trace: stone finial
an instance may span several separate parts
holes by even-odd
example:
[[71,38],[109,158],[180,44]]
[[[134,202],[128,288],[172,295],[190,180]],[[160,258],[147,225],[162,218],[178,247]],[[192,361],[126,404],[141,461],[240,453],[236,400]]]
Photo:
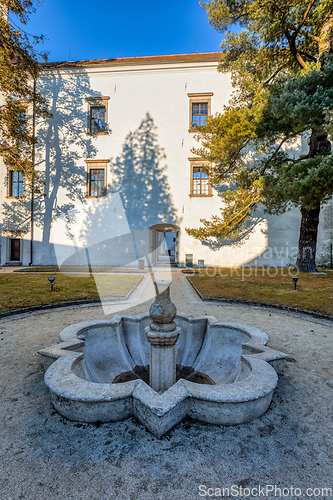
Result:
[[151,330],[157,331],[164,332],[172,331],[176,329],[176,323],[173,321],[176,315],[177,311],[175,306],[172,302],[170,298],[170,288],[171,282],[169,281],[159,280],[161,281],[155,281],[154,284],[156,292],[156,299],[150,307],[149,312],[152,322],[150,326]]

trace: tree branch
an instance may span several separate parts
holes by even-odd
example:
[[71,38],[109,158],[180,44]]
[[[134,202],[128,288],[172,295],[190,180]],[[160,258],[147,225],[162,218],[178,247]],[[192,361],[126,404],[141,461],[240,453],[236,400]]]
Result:
[[313,56],[310,54],[306,52],[302,52],[304,51],[300,52],[300,54],[307,57],[308,59],[314,61],[312,62],[317,62],[317,59]]
[[263,175],[268,165],[276,155],[281,148],[283,144],[296,135],[300,134],[302,132],[297,132],[297,133],[292,135],[292,136],[285,137],[280,143],[276,149],[270,157],[271,158],[268,158],[260,172],[260,175]]
[[297,26],[296,25],[294,32],[296,37],[296,35],[297,35],[304,24],[315,2],[315,0],[311,0],[303,16],[303,18]]
[[307,66],[305,62],[298,51],[297,52],[296,43],[296,31],[292,36],[286,29],[285,34],[285,35],[287,39],[291,53],[296,61],[300,66],[304,70]]
[[283,66],[278,67],[274,73],[267,79],[263,82],[263,84],[264,86],[269,84],[271,81],[272,80],[276,77],[279,72],[285,68],[285,65],[281,65]]

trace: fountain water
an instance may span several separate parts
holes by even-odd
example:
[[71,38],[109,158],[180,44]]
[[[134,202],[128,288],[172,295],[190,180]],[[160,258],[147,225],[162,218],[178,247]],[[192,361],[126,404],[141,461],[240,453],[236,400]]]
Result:
[[222,323],[213,318],[192,318],[176,313],[176,309],[169,296],[170,282],[155,281],[156,298],[150,309],[150,316],[144,314],[132,317],[115,316],[109,321],[92,321],[72,325],[61,332],[60,337],[61,342],[40,350],[46,368],[45,381],[50,390],[52,403],[58,412],[71,420],[90,422],[116,421],[134,415],[158,438],[187,416],[207,422],[226,425],[243,423],[260,416],[268,409],[278,378],[276,374],[282,372],[285,354],[266,347],[268,336],[257,328],[234,323]]

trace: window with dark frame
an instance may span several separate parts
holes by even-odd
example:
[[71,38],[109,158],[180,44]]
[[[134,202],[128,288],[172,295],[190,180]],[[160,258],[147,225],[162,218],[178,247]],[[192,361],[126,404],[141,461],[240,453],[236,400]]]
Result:
[[25,134],[26,130],[27,115],[27,111],[25,110],[19,114],[18,121],[18,132],[22,134]]
[[92,168],[90,169],[89,170],[89,184],[88,195],[91,197],[101,197],[106,195],[105,180],[105,168]]
[[11,197],[20,198],[24,196],[24,179],[22,173],[11,170],[9,172],[9,177],[8,196]]
[[205,160],[201,160],[200,158],[189,158],[190,166],[190,197],[209,197],[213,196],[211,183],[209,175],[210,173],[211,163]]
[[90,133],[93,134],[97,134],[106,132],[106,110],[105,106],[91,106],[90,109]]
[[86,97],[88,107],[87,120],[87,134],[96,135],[101,135],[109,133],[108,126],[108,102],[111,97],[105,96],[98,97]]
[[208,168],[201,166],[193,167],[192,172],[192,194],[199,196],[209,196],[210,192],[210,186]]
[[192,129],[205,125],[207,120],[208,114],[208,102],[192,102]]
[[207,117],[211,115],[211,103],[213,92],[203,92],[201,93],[188,93],[187,95],[189,99],[189,132],[197,132],[198,128],[205,125],[207,121]]

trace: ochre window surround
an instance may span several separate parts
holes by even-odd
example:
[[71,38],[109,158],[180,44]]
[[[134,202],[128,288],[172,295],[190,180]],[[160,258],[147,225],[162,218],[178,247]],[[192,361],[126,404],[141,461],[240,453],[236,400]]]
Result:
[[204,93],[188,93],[189,101],[189,132],[196,132],[196,125],[204,125],[205,122],[208,116],[211,115],[211,97],[214,95],[213,92],[206,92]]
[[108,132],[108,102],[111,97],[105,96],[99,97],[93,97],[85,98],[88,104],[87,117],[87,134],[92,135],[106,135]]
[[85,160],[87,167],[87,187],[86,196],[90,198],[97,198],[101,197],[106,196],[107,192],[107,172],[108,160]]
[[211,163],[205,160],[198,158],[189,158],[190,166],[190,197],[213,197],[212,188],[209,178],[209,172],[211,167]]

